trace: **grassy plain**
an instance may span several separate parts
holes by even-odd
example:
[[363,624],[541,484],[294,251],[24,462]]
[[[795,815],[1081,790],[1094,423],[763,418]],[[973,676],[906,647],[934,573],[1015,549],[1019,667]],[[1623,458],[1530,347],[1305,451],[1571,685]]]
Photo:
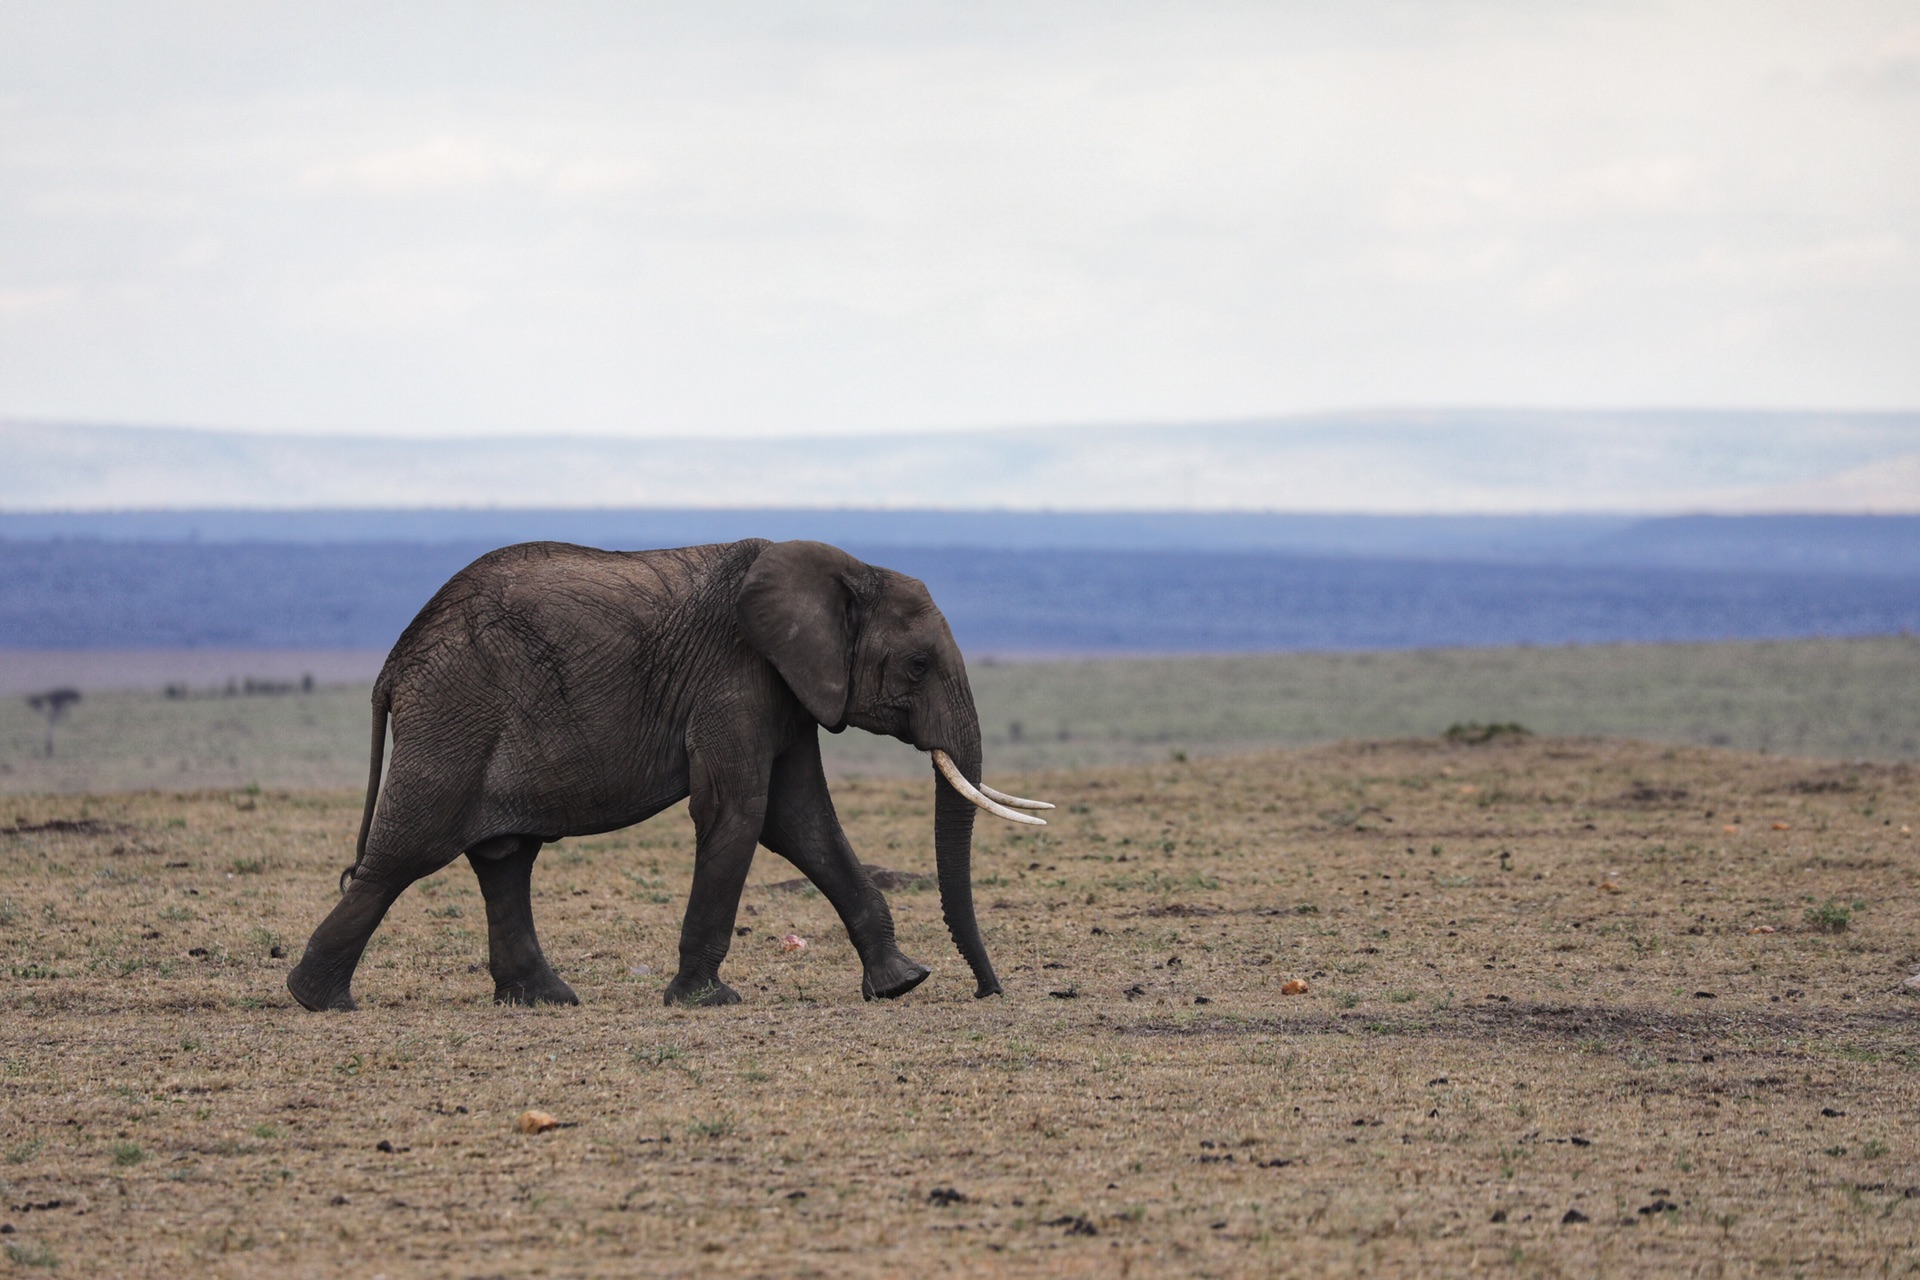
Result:
[[[1457,721],[1520,722],[1542,733],[1624,736],[1811,756],[1889,760],[1920,758],[1920,638],[1884,638],[1686,645],[1482,649],[996,664],[976,661],[971,672],[992,765],[1009,769],[1067,768],[1165,759],[1173,750],[1203,756],[1338,740],[1436,734]],[[304,696],[170,698],[137,692],[91,692],[59,730],[56,757],[42,756],[43,724],[19,697],[0,699],[0,793],[263,786],[301,788],[354,786],[366,775],[367,689],[341,685]],[[826,739],[829,768],[839,775],[904,776],[926,772],[925,760],[899,744],[850,731]]]
[[[1590,739],[1498,739],[1478,747],[1430,738],[993,779],[1063,806],[1043,833],[983,821],[976,873],[985,933],[1009,994],[977,1003],[926,887],[891,893],[905,948],[937,972],[901,1003],[862,1005],[855,958],[829,907],[767,854],[755,868],[726,974],[748,1002],[713,1012],[661,1008],[691,868],[685,812],[545,852],[533,886],[549,955],[586,1002],[575,1010],[504,1010],[488,1003],[483,910],[470,874],[456,865],[403,897],[362,966],[359,1014],[314,1016],[293,1007],[281,983],[348,856],[359,796],[257,790],[11,799],[0,804],[0,1135],[0,1262],[19,1275],[793,1275],[1908,1274],[1920,1245],[1920,1006],[1901,982],[1920,960],[1920,771],[1905,764],[1848,764]],[[870,777],[837,785],[848,830],[870,864],[930,871],[927,784]],[[551,1111],[567,1127],[527,1136],[513,1122],[529,1106]]]

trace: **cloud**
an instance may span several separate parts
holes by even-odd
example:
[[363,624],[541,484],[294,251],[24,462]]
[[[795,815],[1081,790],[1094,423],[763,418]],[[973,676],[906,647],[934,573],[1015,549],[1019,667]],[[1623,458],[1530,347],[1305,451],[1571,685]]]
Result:
[[1913,95],[1894,92],[1916,48],[1906,0],[1658,5],[1079,3],[882,8],[824,0],[678,8],[560,0],[535,10],[391,6],[351,19],[321,5],[271,12],[213,4],[182,13],[105,0],[0,16],[0,287],[19,314],[60,314],[72,323],[10,326],[0,412],[289,430],[774,434],[917,431],[999,424],[1211,418],[1382,404],[1690,404],[1896,406],[1920,403],[1920,291],[1910,290],[1919,202]]
[[1920,92],[1920,25],[1892,32],[1881,39],[1864,56],[1846,61],[1830,73],[1829,82],[1841,87],[1871,94],[1906,94]]
[[0,289],[0,316],[20,316],[72,307],[77,299],[77,291],[69,287],[53,286],[49,287],[14,289]]
[[1732,284],[1776,290],[1817,289],[1844,289],[1857,286],[1887,287],[1913,278],[1920,256],[1907,238],[1894,234],[1846,237],[1749,252],[1715,249],[1703,254],[1697,265],[1698,274]]
[[311,163],[298,174],[301,185],[323,191],[355,190],[380,194],[404,194],[474,190],[498,186],[539,187],[568,194],[632,190],[645,179],[645,167],[630,161],[594,157],[566,160],[536,154],[480,136],[442,137],[346,159]]

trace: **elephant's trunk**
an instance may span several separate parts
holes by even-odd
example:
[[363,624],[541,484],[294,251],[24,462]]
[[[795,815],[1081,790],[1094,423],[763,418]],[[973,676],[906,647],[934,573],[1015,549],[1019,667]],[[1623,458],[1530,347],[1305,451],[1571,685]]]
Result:
[[[936,863],[944,917],[955,944],[977,978],[976,998],[1002,993],[1002,988],[989,959],[976,920],[971,879],[971,846],[975,806],[936,772],[935,837]],[[965,740],[947,749],[965,777],[977,784],[981,774],[981,754],[977,723]]]

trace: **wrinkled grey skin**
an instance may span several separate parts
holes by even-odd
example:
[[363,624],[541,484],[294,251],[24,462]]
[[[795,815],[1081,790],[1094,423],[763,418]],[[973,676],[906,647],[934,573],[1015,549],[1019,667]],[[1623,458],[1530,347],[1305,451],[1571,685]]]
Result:
[[[558,543],[526,543],[491,552],[451,578],[399,638],[374,688],[371,772],[357,858],[339,902],[315,931],[287,986],[309,1010],[352,1010],[351,978],[371,934],[405,887],[466,854],[485,898],[495,999],[505,1004],[578,1003],[543,955],[530,914],[529,877],[542,843],[630,826],[689,796],[697,837],[693,882],[667,1004],[720,1005],[740,999],[719,977],[754,848],[761,843],[797,865],[839,912],[863,964],[863,995],[892,998],[914,989],[929,971],[898,951],[890,911],[842,832],[822,771],[817,729],[853,726],[949,753],[968,779],[980,778],[979,726],[960,651],[923,584],[820,543],[746,541],[673,550],[614,553]],[[978,931],[969,880],[974,807],[935,773],[935,848],[944,918],[984,997],[1001,991]],[[382,789],[380,760],[389,715],[394,746]]]

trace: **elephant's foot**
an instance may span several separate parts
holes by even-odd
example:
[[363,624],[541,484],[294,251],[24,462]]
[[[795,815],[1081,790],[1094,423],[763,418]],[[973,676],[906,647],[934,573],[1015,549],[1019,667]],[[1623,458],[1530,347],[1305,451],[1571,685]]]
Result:
[[311,1011],[327,1011],[352,1012],[358,1007],[351,994],[349,974],[345,979],[319,971],[318,966],[311,966],[304,960],[288,974],[287,985],[290,992],[301,1005]]
[[534,973],[510,980],[496,980],[495,1003],[502,1005],[531,1006],[546,1004],[557,1005],[578,1005],[580,1001],[572,988],[548,967]]
[[669,984],[664,994],[664,1003],[669,1006],[698,1007],[717,1007],[741,1003],[739,993],[715,977],[702,975],[679,975]]
[[865,1000],[897,998],[914,989],[930,975],[930,969],[896,952],[883,962],[865,969],[862,980],[862,995]]

